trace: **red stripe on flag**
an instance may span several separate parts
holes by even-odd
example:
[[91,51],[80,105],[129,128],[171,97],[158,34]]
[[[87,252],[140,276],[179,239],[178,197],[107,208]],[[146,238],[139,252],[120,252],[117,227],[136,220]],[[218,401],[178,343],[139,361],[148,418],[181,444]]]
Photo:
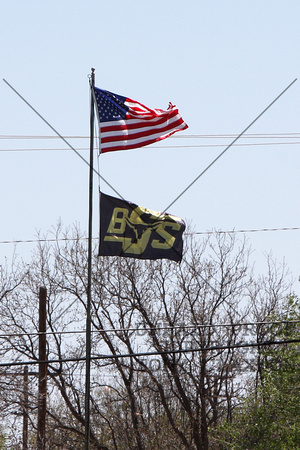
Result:
[[137,148],[157,142],[166,138],[179,131],[187,128],[187,125],[183,122],[177,129],[173,129],[169,130],[164,133],[158,133],[158,136],[154,137],[150,135],[138,137],[133,138],[131,134],[126,136],[122,135],[120,140],[113,136],[109,140],[109,138],[105,139],[104,137],[105,142],[101,138],[102,144],[101,151],[103,153],[111,151],[120,150],[132,149]]
[[[163,127],[158,128],[152,128],[148,130],[137,132],[125,126],[121,128],[123,129],[119,132],[120,129],[115,132],[112,136],[105,137],[107,130],[101,128],[101,142],[104,143],[114,141],[120,141],[124,139],[130,140],[131,139],[135,139],[148,136],[150,137],[154,134],[160,134],[165,135],[165,132],[169,131],[173,131],[183,123],[181,118],[173,123],[167,124]],[[183,129],[185,128],[180,128]]]
[[[168,117],[151,119],[151,121],[142,119],[137,120],[133,118],[129,118],[127,119],[114,122],[110,122],[106,123],[106,122],[100,124],[102,130],[107,132],[111,132],[128,129],[130,130],[137,129],[145,127],[154,127],[152,128],[158,127],[162,124],[166,123],[178,115],[178,117],[183,124],[183,119],[176,113],[171,113]],[[172,122],[173,125],[176,122]]]
[[[120,150],[126,150],[138,148],[155,143],[168,137],[174,133],[175,131],[173,131],[168,134],[159,138],[155,138],[147,140],[143,144],[139,143],[134,144],[130,143],[127,143],[123,138],[123,144],[119,145],[112,146],[104,148],[100,151],[103,153]],[[180,131],[181,130],[176,130],[176,131]]]

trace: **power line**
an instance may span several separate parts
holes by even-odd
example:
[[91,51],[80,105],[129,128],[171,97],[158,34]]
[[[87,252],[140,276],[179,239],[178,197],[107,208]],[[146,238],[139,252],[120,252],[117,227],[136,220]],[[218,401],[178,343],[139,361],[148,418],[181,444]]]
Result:
[[221,230],[213,231],[198,232],[184,233],[187,235],[214,234],[224,234],[229,233],[227,234],[236,233],[244,233],[263,232],[284,231],[292,231],[299,230],[300,228],[300,227],[284,227],[280,228],[271,228],[251,229],[229,230],[225,231]]
[[[279,138],[294,138],[295,136],[300,137],[300,132],[287,132],[285,133],[244,133],[243,138],[255,139],[262,138],[268,139]],[[192,134],[194,135],[187,134],[182,135],[174,135],[169,137],[169,139],[175,140],[182,139],[199,139],[226,138],[230,139],[238,136],[238,134]],[[31,140],[41,139],[60,140],[61,138],[56,135],[0,135],[0,139],[7,140],[12,140],[27,139]],[[71,135],[67,136],[62,136],[66,139],[89,139],[89,136],[75,135]]]
[[[266,134],[260,133],[262,134],[244,134],[242,139],[248,139],[253,140],[262,139],[266,140],[279,139],[295,139],[295,137],[300,137],[300,133],[272,133]],[[0,140],[52,140],[50,141],[61,139],[61,136],[37,135],[0,135]],[[213,134],[211,135],[197,135],[171,136],[170,139],[199,139],[203,140],[210,139],[227,139],[236,137],[238,135],[230,134]],[[225,144],[211,144],[179,145],[156,145],[150,147],[159,148],[206,148],[221,147]],[[69,151],[71,148],[26,148],[0,149],[1,152],[15,152],[38,151]],[[282,145],[290,145],[299,144],[300,141],[288,142],[283,142],[268,142],[240,143],[234,145],[236,146],[259,146]],[[77,140],[82,139],[88,140],[89,136],[77,136],[64,136],[63,139],[73,139]],[[80,148],[77,148],[77,151],[85,151],[89,150],[89,147],[84,147]]]
[[[184,235],[201,235],[224,234],[243,233],[264,232],[293,231],[300,230],[300,227],[282,227],[280,228],[267,228],[253,229],[223,230],[209,231],[189,232],[185,232]],[[8,240],[0,241],[0,244],[16,244],[31,243],[54,242],[82,241],[88,238],[83,237],[81,238],[51,238],[39,239],[17,240]],[[98,237],[94,237],[93,240],[98,240]]]
[[[299,343],[300,339],[288,339],[290,340],[276,341],[270,341],[250,343],[219,346],[213,346],[209,347],[197,348],[170,350],[150,352],[131,353],[115,355],[106,355],[92,356],[91,360],[95,361],[100,360],[114,360],[122,358],[130,358],[151,356],[168,355],[191,353],[194,353],[206,351],[218,351],[230,349],[243,348],[260,347],[274,345],[282,345],[286,344]],[[85,362],[85,358],[77,358],[64,358],[42,361],[27,361],[4,363],[0,363],[0,367],[4,367],[30,365],[34,365],[42,363],[54,364],[58,363],[73,362]]]
[[[262,325],[272,325],[291,324],[295,324],[300,323],[300,320],[282,320],[280,321],[269,321],[253,322],[231,323],[204,324],[184,325],[184,324],[173,326],[161,326],[149,328],[143,327],[115,328],[108,329],[102,330],[92,330],[91,333],[98,333],[125,332],[130,332],[135,331],[142,332],[166,330],[198,329],[221,327],[229,328],[232,327],[242,327]],[[20,337],[24,336],[29,337],[33,337],[41,335],[53,335],[84,334],[86,330],[73,330],[69,331],[59,331],[51,332],[47,331],[42,333],[37,332],[27,333],[14,333],[0,334],[0,339],[6,339],[12,337]]]
[[[219,148],[225,146],[222,144],[196,144],[194,145],[156,145],[152,148],[172,149],[181,148]],[[52,151],[50,152],[57,151],[71,151],[71,148],[17,148],[11,149],[5,148],[7,149],[0,149],[0,152],[33,152],[40,151],[38,152]],[[263,146],[286,145],[291,145],[300,144],[300,141],[293,142],[279,142],[257,143],[242,143],[234,144],[234,147],[242,147]],[[76,148],[77,151],[88,151],[89,149],[88,147]]]

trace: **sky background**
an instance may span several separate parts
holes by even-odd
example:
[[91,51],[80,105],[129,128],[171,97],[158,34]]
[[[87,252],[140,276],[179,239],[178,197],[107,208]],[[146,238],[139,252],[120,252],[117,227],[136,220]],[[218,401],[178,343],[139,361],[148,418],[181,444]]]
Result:
[[[92,66],[96,69],[96,86],[134,99],[152,108],[167,109],[170,100],[175,105],[190,128],[154,145],[124,152],[106,153],[99,158],[99,172],[126,199],[153,210],[163,211],[294,79],[299,77],[300,60],[299,1],[254,0],[214,1],[144,0],[84,1],[74,0],[45,2],[0,0],[0,60],[1,64],[0,97],[0,156],[1,178],[0,264],[14,251],[14,244],[3,242],[18,240],[25,241],[35,239],[38,231],[45,235],[60,219],[65,227],[78,223],[83,231],[88,229],[88,166],[58,138],[2,80],[6,80],[88,160],[89,156],[89,75]],[[300,81],[297,81],[253,126],[250,130],[213,165],[168,211],[186,220],[195,231],[300,228],[299,188],[300,146]],[[299,294],[299,255],[300,229],[287,231],[260,231],[244,234],[252,248],[252,258],[258,273],[266,270],[265,255],[271,252],[280,265],[285,260],[295,279],[295,292]],[[94,237],[98,236],[98,180],[96,176],[94,202]],[[17,245],[16,251],[23,258],[28,258],[35,244],[23,243]],[[116,194],[101,181],[101,191],[111,195]]]

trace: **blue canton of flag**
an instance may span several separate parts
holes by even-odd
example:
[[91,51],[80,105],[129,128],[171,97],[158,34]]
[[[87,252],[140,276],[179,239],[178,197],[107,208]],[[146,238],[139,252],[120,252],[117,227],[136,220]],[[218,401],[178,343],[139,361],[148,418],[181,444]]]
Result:
[[97,102],[100,122],[104,122],[125,119],[126,114],[129,109],[125,104],[126,98],[115,94],[95,88],[95,91]]

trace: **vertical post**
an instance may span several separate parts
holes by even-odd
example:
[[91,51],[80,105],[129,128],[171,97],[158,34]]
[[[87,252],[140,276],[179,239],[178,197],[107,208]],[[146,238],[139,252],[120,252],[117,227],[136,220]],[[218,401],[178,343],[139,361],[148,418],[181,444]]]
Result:
[[28,366],[24,366],[23,383],[23,432],[23,450],[28,450]]
[[45,287],[40,287],[39,294],[39,368],[38,391],[38,413],[37,436],[37,450],[45,450],[46,410],[47,384],[46,340],[46,303],[47,291]]
[[90,123],[90,153],[89,176],[89,208],[88,231],[88,268],[87,291],[86,320],[86,364],[85,397],[85,450],[89,450],[90,445],[90,376],[91,354],[91,292],[92,270],[92,233],[93,199],[93,164],[94,142],[94,98],[93,91],[95,83],[95,70],[93,67],[91,70],[90,86],[91,90],[90,96],[91,100]]

